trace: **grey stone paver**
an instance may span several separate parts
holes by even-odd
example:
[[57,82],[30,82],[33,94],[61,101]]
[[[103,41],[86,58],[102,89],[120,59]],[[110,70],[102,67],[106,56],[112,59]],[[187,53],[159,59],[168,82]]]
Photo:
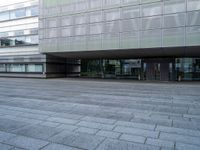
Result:
[[31,149],[47,149],[51,150],[64,149],[75,150],[79,149],[90,150],[168,150],[196,150],[200,148],[200,84],[192,83],[152,83],[129,81],[92,80],[66,79],[53,79],[49,80],[35,79],[12,79],[0,78],[0,142],[2,145],[0,149],[14,149],[18,150]]
[[128,142],[116,140],[108,139],[104,141],[97,149],[98,150],[158,150],[161,148],[159,147],[153,146],[140,144]]
[[121,134],[116,132],[103,130],[100,130],[97,134],[97,135],[110,138],[114,138],[114,139],[119,137]]
[[98,129],[94,129],[83,127],[80,127],[74,131],[76,132],[80,132],[90,134],[94,134],[98,132]]
[[141,117],[139,116],[134,118],[130,121],[135,122],[137,122],[147,124],[157,124],[167,126],[172,126],[172,120],[170,119],[163,119],[159,118],[145,117]]
[[195,144],[200,146],[200,138],[198,137],[189,136],[174,134],[168,133],[164,133],[162,131],[159,138],[163,140],[173,141],[186,143],[191,144]]
[[78,120],[71,119],[59,118],[55,117],[51,117],[46,120],[59,123],[70,124],[75,124],[79,122]]
[[35,125],[31,126],[27,126],[23,128],[21,128],[17,130],[13,131],[13,133],[20,135],[22,135],[35,138],[42,139],[47,139],[52,136],[62,131],[62,129],[60,129],[44,126],[38,125]]
[[179,134],[192,136],[196,136],[200,137],[200,131],[196,130],[186,129],[176,128],[172,127],[158,126],[156,127],[156,131],[161,131],[169,133],[174,133]]
[[13,147],[12,146],[0,143],[0,150],[11,150]]
[[77,126],[73,125],[62,124],[60,125],[56,128],[61,129],[71,131],[73,131],[78,128]]
[[145,137],[133,135],[126,134],[122,134],[120,138],[121,140],[125,140],[126,141],[140,143],[144,144],[144,143],[146,139]]
[[4,142],[4,141],[14,137],[17,135],[9,133],[0,131],[0,142]]
[[20,121],[16,121],[8,119],[0,119],[0,130],[3,131],[11,131],[22,127],[27,125],[29,124]]
[[110,125],[106,124],[98,123],[85,121],[81,121],[76,125],[90,128],[101,129],[108,130],[112,130],[114,127],[114,125]]
[[11,148],[11,150],[23,150],[25,149],[21,148],[13,147],[15,148]]
[[99,145],[104,139],[103,137],[90,135],[88,134],[73,132],[65,131],[61,133],[54,136],[50,138],[50,140],[56,143],[65,144],[63,145],[71,146],[84,149],[93,149]]
[[182,143],[177,142],[176,145],[176,149],[179,150],[199,150],[200,148],[200,146],[188,144]]
[[9,144],[17,147],[26,149],[31,150],[37,150],[43,147],[49,143],[46,141],[39,140],[27,137],[21,136],[17,136],[15,137],[10,139],[6,141],[3,141],[7,144]]
[[145,144],[153,145],[162,147],[174,149],[174,142],[162,140],[158,139],[148,138],[147,139]]
[[155,129],[155,125],[147,124],[137,123],[129,122],[121,121],[117,121],[116,125],[124,126],[129,127],[137,128],[150,130],[154,130]]
[[150,137],[157,138],[159,133],[159,132],[156,131],[146,130],[135,128],[125,127],[121,126],[117,126],[113,131],[117,132],[130,134],[142,136],[146,137]]
[[53,144],[50,144],[41,149],[42,150],[82,150],[80,149],[76,148],[63,145],[59,144],[51,143]]
[[53,127],[57,127],[62,124],[58,123],[47,121],[43,121],[45,122],[41,122],[40,125],[44,126]]
[[110,119],[101,118],[93,117],[87,117],[89,116],[83,118],[80,120],[84,120],[87,121],[100,123],[109,124],[113,124],[117,121],[116,120]]

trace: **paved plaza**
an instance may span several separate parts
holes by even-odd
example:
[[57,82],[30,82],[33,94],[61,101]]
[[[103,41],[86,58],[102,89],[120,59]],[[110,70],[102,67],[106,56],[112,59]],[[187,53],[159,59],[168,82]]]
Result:
[[153,83],[130,81],[124,81],[69,79],[26,79],[0,78],[0,150],[73,150],[200,150],[200,83]]

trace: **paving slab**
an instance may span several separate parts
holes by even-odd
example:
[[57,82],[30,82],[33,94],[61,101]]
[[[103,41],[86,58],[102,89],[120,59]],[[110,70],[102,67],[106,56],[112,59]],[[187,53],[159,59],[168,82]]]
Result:
[[200,93],[200,85],[193,82],[182,83],[172,82],[138,82],[131,80],[128,81],[114,80],[66,79],[30,79],[0,78],[0,143],[3,144],[0,149],[6,148],[15,150],[28,149],[64,149],[75,150],[79,149],[90,150],[155,150],[181,150],[200,149]]
[[72,147],[59,144],[51,143],[53,144],[50,144],[41,149],[42,150],[82,150],[77,148]]
[[21,128],[17,130],[13,131],[13,133],[20,135],[22,135],[35,138],[42,139],[47,139],[52,136],[62,131],[62,129],[59,129],[46,126],[38,125],[33,125],[31,126],[27,126],[23,128]]
[[128,142],[121,141],[117,140],[108,139],[104,141],[97,149],[98,150],[160,150],[160,147],[153,146],[140,144]]
[[4,141],[4,143],[15,146],[17,147],[26,149],[31,150],[37,150],[47,145],[49,142],[41,140],[31,138],[22,136],[17,136],[15,137],[10,139],[6,141]]

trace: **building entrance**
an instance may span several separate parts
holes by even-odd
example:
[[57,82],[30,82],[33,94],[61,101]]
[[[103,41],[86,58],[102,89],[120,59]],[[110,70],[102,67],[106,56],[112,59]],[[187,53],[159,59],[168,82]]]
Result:
[[164,60],[156,59],[148,59],[143,61],[144,71],[145,76],[146,80],[156,80],[165,81],[169,81],[174,79],[175,69],[174,64],[174,60],[170,59],[162,59]]

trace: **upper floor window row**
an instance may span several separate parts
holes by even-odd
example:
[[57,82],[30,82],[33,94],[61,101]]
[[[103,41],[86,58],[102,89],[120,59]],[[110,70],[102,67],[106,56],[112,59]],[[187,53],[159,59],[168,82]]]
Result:
[[1,12],[0,15],[0,21],[5,21],[15,19],[27,17],[36,16],[40,13],[39,12],[38,6],[33,6],[31,7],[23,8],[10,11]]
[[38,33],[38,28],[30,28],[32,29],[18,30],[4,32],[0,32],[0,38],[2,38],[5,37],[3,38],[8,37],[18,36],[31,35],[37,35]]

